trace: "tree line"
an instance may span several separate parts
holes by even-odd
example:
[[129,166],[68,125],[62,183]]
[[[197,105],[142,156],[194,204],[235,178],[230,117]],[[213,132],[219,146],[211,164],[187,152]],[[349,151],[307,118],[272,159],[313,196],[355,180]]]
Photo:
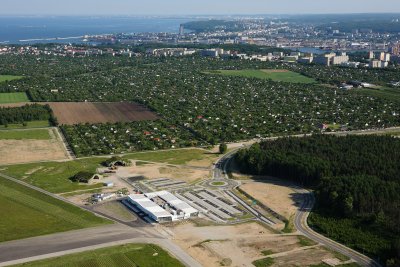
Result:
[[27,104],[21,107],[0,107],[0,125],[4,125],[20,123],[39,120],[49,120],[52,125],[58,125],[57,120],[54,116],[52,111],[49,105]]
[[242,172],[259,175],[270,175],[290,180],[314,188],[317,201],[317,206],[315,212],[310,219],[312,225],[321,231],[350,246],[382,259],[388,260],[388,265],[400,260],[400,149],[400,139],[388,136],[351,136],[341,137],[326,135],[315,135],[310,137],[298,138],[284,138],[273,141],[266,141],[241,150],[236,154],[236,160]]

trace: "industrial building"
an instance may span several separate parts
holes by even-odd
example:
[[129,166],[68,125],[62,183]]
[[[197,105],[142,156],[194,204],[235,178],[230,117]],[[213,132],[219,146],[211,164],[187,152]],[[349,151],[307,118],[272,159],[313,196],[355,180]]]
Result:
[[186,219],[198,216],[199,211],[195,209],[185,202],[179,199],[168,191],[157,191],[159,192],[154,192],[142,194],[133,194],[129,196],[127,200],[127,204],[130,205],[146,214],[150,218],[157,222],[168,222]]

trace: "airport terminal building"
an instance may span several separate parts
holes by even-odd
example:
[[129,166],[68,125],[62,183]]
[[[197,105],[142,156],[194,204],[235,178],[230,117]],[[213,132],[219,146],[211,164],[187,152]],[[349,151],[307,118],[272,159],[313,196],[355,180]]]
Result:
[[186,219],[198,216],[199,211],[195,209],[188,204],[167,191],[157,191],[159,192],[154,192],[142,194],[132,194],[128,197],[127,202],[131,205],[148,215],[152,219],[157,222],[168,222]]

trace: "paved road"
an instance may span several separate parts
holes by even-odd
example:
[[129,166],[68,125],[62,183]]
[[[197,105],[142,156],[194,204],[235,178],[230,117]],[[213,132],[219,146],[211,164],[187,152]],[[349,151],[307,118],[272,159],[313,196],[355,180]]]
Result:
[[[161,246],[172,254],[186,266],[191,267],[200,267],[202,266],[184,251],[174,244],[163,235],[158,232],[155,228],[148,224],[136,223],[129,223],[121,222],[98,212],[94,213],[108,218],[117,222],[112,225],[84,229],[80,230],[18,240],[0,243],[0,266],[5,266],[42,259],[93,249],[97,246],[104,246],[102,247],[127,243],[135,243],[140,242],[157,244]],[[60,200],[64,201],[76,206],[77,205],[61,197],[6,175],[0,173],[0,177],[7,179]],[[88,208],[84,209],[94,212]]]
[[166,239],[160,234],[149,228],[134,229],[120,224],[113,225],[67,232],[15,241],[6,242],[0,244],[0,267],[53,257],[106,247],[130,243],[150,243],[159,245],[168,251],[178,259],[186,266],[190,266],[201,267],[201,265],[179,247],[170,240]]
[[307,223],[307,219],[314,204],[314,197],[312,193],[308,191],[303,189],[299,189],[298,192],[304,194],[305,200],[297,213],[295,217],[294,224],[297,230],[307,237],[315,241],[324,245],[329,248],[342,254],[352,259],[362,266],[370,266],[377,267],[381,266],[379,263],[368,257],[343,245],[321,235],[315,232],[309,227]]
[[[355,261],[362,266],[369,267],[380,267],[380,264],[372,259],[362,254],[336,242],[313,231],[307,224],[307,219],[314,205],[314,197],[312,193],[307,190],[296,187],[295,191],[304,195],[304,200],[301,207],[296,214],[294,224],[297,230],[310,239],[344,255]],[[229,179],[226,173],[235,154],[240,148],[231,151],[224,156],[216,163],[215,168],[216,168],[221,170],[214,171],[214,179]],[[228,194],[241,204],[259,220],[271,224],[269,219],[263,216],[253,209],[238,197],[231,191],[227,191]]]
[[238,196],[232,190],[241,184],[228,178],[227,173],[231,160],[234,156],[238,150],[234,150],[229,152],[219,159],[216,163],[213,169],[213,180],[218,181],[223,181],[227,183],[227,185],[221,187],[222,190],[245,208],[251,214],[256,217],[256,219],[270,225],[276,224],[274,222],[258,212],[249,205]]

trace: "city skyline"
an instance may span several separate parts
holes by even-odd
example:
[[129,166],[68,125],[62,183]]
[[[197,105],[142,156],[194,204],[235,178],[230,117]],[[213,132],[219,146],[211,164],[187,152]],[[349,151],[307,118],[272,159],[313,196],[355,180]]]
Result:
[[186,1],[180,0],[163,1],[159,0],[137,1],[118,0],[113,2],[102,0],[86,0],[82,1],[74,0],[70,0],[67,5],[61,7],[58,2],[50,0],[38,0],[34,1],[22,0],[3,0],[1,6],[0,15],[111,15],[207,15],[260,14],[321,14],[352,13],[400,13],[400,2],[396,0],[385,0],[381,1],[371,0],[351,0],[353,1],[339,0],[335,1],[335,6],[325,0],[321,1],[307,0],[293,1],[295,0],[269,1],[253,0],[250,4],[249,2],[221,0],[217,2],[209,0],[205,0],[200,2],[190,3]]

